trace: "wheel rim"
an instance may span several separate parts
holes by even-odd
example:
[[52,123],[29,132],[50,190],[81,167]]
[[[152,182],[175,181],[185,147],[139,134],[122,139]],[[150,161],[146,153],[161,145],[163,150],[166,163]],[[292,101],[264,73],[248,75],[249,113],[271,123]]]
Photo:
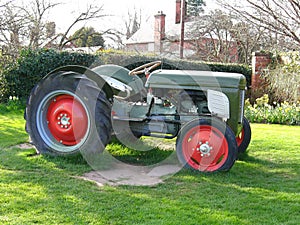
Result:
[[228,157],[228,144],[226,139],[222,132],[216,128],[209,125],[199,125],[189,130],[183,138],[182,147],[183,156],[188,165],[197,170],[204,171],[214,171],[220,168],[225,162]]
[[244,128],[243,128],[239,135],[236,137],[237,144],[238,148],[242,143],[244,139],[245,135],[245,133]]
[[77,150],[85,141],[88,135],[90,125],[90,121],[89,116],[87,109],[82,101],[71,92],[65,91],[56,91],[51,93],[44,97],[39,106],[37,112],[37,127],[40,135],[44,142],[51,148],[56,151],[61,152],[71,152]]

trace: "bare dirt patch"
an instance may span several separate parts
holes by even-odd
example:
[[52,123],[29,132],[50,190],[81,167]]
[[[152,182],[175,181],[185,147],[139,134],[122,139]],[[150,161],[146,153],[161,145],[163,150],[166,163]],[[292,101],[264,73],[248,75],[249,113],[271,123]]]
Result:
[[24,150],[31,149],[35,148],[35,146],[29,143],[22,143],[20,144],[12,147],[17,148]]
[[164,165],[158,166],[152,169],[147,169],[139,167],[135,167],[126,165],[119,165],[111,169],[99,171],[92,171],[83,175],[81,178],[87,180],[95,182],[98,186],[111,185],[116,186],[120,185],[143,186],[154,186],[163,183],[164,179],[172,175],[182,169],[176,165]]

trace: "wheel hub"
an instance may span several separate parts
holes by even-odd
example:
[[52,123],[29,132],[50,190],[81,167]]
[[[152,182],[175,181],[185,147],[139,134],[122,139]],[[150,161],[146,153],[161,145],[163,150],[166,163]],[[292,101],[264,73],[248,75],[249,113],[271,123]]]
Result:
[[59,114],[61,115],[57,118],[59,122],[58,121],[58,125],[61,125],[61,129],[62,128],[68,129],[71,125],[70,121],[71,117],[66,114],[62,115],[64,114]]
[[208,141],[205,143],[199,142],[197,149],[200,153],[202,157],[205,156],[210,156],[211,152],[213,148],[213,147],[210,146]]

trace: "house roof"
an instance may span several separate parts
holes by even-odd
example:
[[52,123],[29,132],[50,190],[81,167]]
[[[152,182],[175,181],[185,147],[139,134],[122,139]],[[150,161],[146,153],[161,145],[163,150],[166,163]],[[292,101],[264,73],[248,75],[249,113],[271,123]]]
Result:
[[[140,43],[138,44],[145,43],[154,43],[154,19],[150,20],[135,33],[132,37],[125,41],[125,44],[135,44]],[[177,40],[180,38],[181,24],[175,24],[174,22],[170,21],[166,21],[165,30],[166,39],[171,40]],[[194,22],[186,22],[185,24],[186,30],[190,30],[192,25],[193,27]],[[185,33],[185,38],[186,40],[190,38],[190,34]]]
[[[154,42],[154,21],[151,21],[153,22],[147,24],[147,26],[141,26],[141,27],[134,35],[124,42],[126,44],[146,43],[150,43]],[[149,25],[150,24],[152,25]]]
[[[135,44],[150,43],[154,43],[154,18],[152,18],[145,24],[130,38],[123,43],[127,44]],[[180,39],[181,25],[182,24],[175,24],[173,20],[166,20],[165,27],[165,36],[167,40],[175,41]],[[192,21],[194,20],[186,22],[185,23],[185,30],[184,39],[187,40],[191,40],[195,39],[195,34],[189,31],[195,30],[199,21],[196,20]],[[212,32],[209,34],[207,33],[202,36],[202,38],[206,38],[219,39],[217,35]],[[226,39],[231,40],[232,36],[231,38],[230,36]],[[223,40],[226,40],[225,34],[223,38]]]

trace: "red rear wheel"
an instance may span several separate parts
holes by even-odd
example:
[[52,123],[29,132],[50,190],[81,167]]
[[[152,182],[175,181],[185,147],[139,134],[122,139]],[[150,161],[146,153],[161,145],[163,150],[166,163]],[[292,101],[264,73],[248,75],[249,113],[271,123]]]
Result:
[[40,81],[33,89],[30,94],[25,113],[26,123],[26,130],[29,134],[32,142],[36,147],[37,151],[40,153],[55,155],[71,155],[79,153],[83,154],[86,159],[95,158],[95,154],[101,153],[109,141],[111,134],[111,104],[106,97],[104,91],[100,89],[98,85],[84,75],[69,71],[62,71],[49,75]]
[[50,148],[63,153],[70,153],[81,147],[83,145],[88,136],[91,124],[87,106],[76,94],[65,90],[57,90],[50,93],[42,98],[36,112],[36,123],[39,134],[44,143],[46,143]]
[[81,103],[72,96],[67,94],[59,95],[50,99],[51,102],[47,111],[47,116],[48,126],[51,133],[55,139],[64,145],[71,146],[77,145],[85,136],[87,132],[88,126],[88,118],[87,113],[85,109]]

